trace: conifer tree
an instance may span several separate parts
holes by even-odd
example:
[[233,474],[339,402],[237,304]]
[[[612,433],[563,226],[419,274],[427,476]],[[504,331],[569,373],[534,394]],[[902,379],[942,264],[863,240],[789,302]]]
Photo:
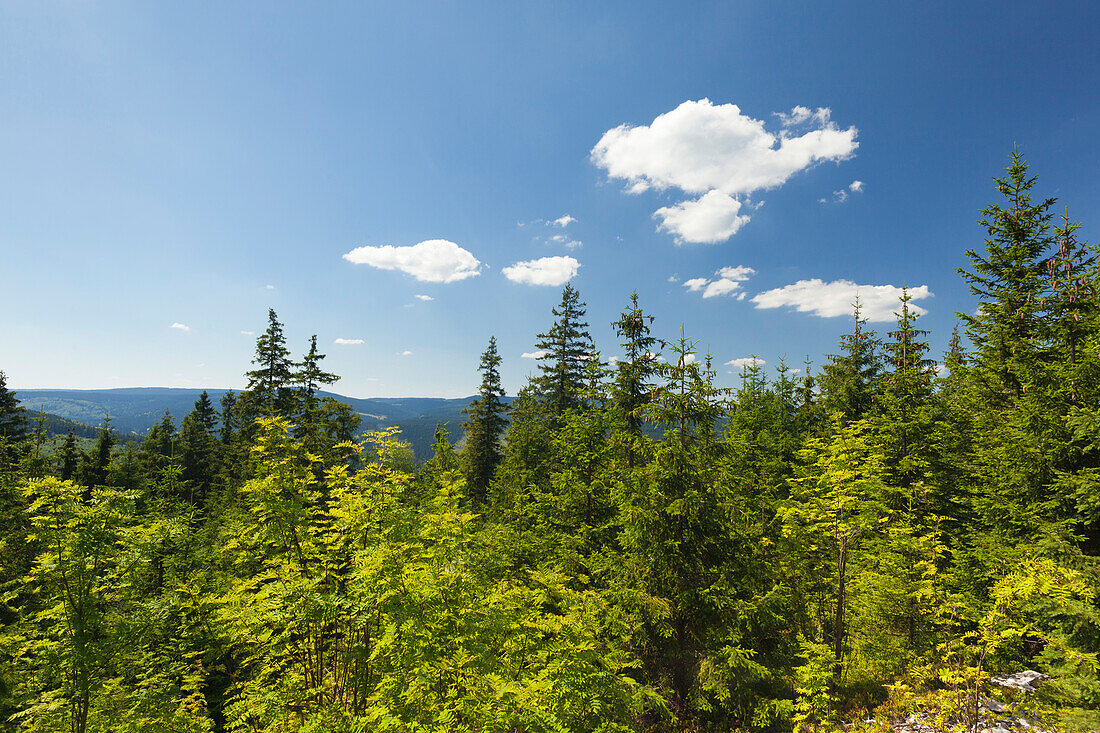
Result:
[[0,371],[0,440],[4,440],[11,444],[21,443],[27,436],[28,426],[25,409],[20,403],[15,394],[7,388],[5,372]]
[[635,290],[630,297],[630,304],[612,324],[618,336],[622,338],[623,358],[616,363],[616,374],[611,393],[615,406],[625,421],[627,430],[631,435],[640,436],[643,422],[642,408],[650,401],[653,386],[650,380],[657,372],[659,340],[651,335],[650,328],[654,317],[646,315],[638,304],[638,295]]
[[900,299],[901,309],[896,313],[897,325],[895,330],[888,332],[890,339],[885,345],[886,359],[892,370],[882,380],[882,410],[884,421],[886,464],[896,485],[910,487],[922,477],[929,466],[928,443],[932,436],[933,418],[930,407],[934,380],[934,362],[927,358],[928,344],[924,339],[930,332],[914,327],[920,314],[908,306],[912,298],[904,287]]
[[292,385],[294,381],[294,363],[290,360],[283,329],[283,324],[279,322],[274,309],[269,309],[267,331],[257,338],[256,354],[252,362],[257,368],[246,373],[250,402],[258,413],[264,415],[288,415],[292,406]]
[[64,481],[68,481],[73,479],[78,465],[79,457],[74,429],[70,427],[60,453],[59,478]]
[[1028,176],[1028,164],[1020,153],[1014,149],[1005,176],[994,179],[998,191],[1005,200],[983,209],[980,222],[987,232],[983,254],[971,248],[965,251],[972,269],[957,269],[973,294],[980,299],[976,315],[959,313],[985,373],[996,379],[994,384],[986,384],[987,397],[1000,400],[1020,393],[1027,378],[1024,374],[1031,359],[1041,347],[1043,306],[1042,297],[1045,287],[1046,253],[1055,240],[1051,228],[1053,197],[1036,202],[1031,194],[1037,178]]
[[320,427],[321,403],[317,395],[318,390],[323,386],[332,384],[339,380],[339,376],[324,371],[319,364],[327,357],[317,351],[317,335],[312,335],[310,342],[310,348],[294,376],[298,392],[298,412],[296,434],[306,440],[308,447],[315,450]]
[[579,300],[579,292],[568,283],[563,290],[561,303],[551,311],[557,319],[549,331],[537,337],[536,347],[546,353],[539,360],[541,375],[537,381],[542,398],[548,405],[552,418],[557,419],[566,411],[576,409],[580,401],[580,396],[585,387],[587,367],[594,349],[585,319],[586,311],[585,304]]
[[215,435],[217,424],[217,414],[205,389],[196,401],[193,410],[182,421],[179,436],[179,455],[180,477],[187,485],[189,498],[199,506],[204,506],[213,486],[217,472],[219,443]]
[[91,452],[84,456],[82,471],[83,484],[90,489],[94,487],[107,485],[112,454],[116,441],[114,430],[110,426],[110,415],[104,417],[104,420],[98,434],[97,440]]
[[867,416],[872,408],[878,386],[878,379],[881,369],[881,361],[878,351],[881,342],[873,331],[865,330],[867,319],[862,316],[862,307],[857,297],[854,307],[854,331],[842,337],[840,342],[841,354],[832,356],[822,370],[821,385],[825,410],[830,415],[839,414],[845,422],[853,422]]
[[508,406],[503,399],[505,395],[499,371],[501,361],[495,337],[490,338],[487,348],[481,356],[479,368],[482,378],[477,398],[462,412],[470,417],[463,425],[466,432],[467,440],[463,455],[470,496],[477,502],[484,502],[491,481],[501,460],[500,442],[508,423],[507,416]]

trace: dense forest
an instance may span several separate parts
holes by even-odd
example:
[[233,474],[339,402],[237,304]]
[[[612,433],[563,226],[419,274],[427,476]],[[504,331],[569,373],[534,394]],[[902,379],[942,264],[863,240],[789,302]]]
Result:
[[[108,422],[88,449],[71,436],[52,449],[0,375],[0,731],[762,731],[860,729],[974,730],[1004,718],[1058,731],[1100,730],[1100,606],[1100,294],[1100,250],[1077,238],[1078,224],[1039,194],[1023,158],[1013,155],[960,272],[976,299],[939,359],[905,294],[898,303],[896,325],[878,334],[854,307],[854,324],[820,368],[745,367],[737,390],[718,389],[711,360],[686,333],[666,334],[633,294],[614,324],[620,358],[605,361],[592,342],[580,293],[568,284],[537,342],[540,370],[510,403],[504,399],[495,340],[490,339],[478,366],[482,383],[458,437],[438,429],[434,456],[418,466],[392,430],[362,435],[354,410],[317,392],[335,382],[313,337],[300,361],[293,359],[275,311],[257,344],[247,389],[213,402],[204,394],[178,425],[168,414],[140,442],[119,446]],[[1028,670],[1049,676],[1036,686],[998,687],[991,678]]]

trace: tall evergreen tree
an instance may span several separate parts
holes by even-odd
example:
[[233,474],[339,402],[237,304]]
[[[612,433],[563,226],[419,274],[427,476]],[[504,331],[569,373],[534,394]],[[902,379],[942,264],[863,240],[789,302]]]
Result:
[[487,348],[481,356],[479,368],[482,378],[477,398],[462,412],[470,417],[463,425],[467,438],[463,456],[470,496],[477,502],[485,501],[489,485],[501,460],[500,442],[508,423],[507,416],[508,406],[504,401],[505,392],[502,386],[499,369],[501,362],[495,337],[490,338]]
[[650,379],[656,374],[659,361],[658,349],[660,341],[651,335],[650,328],[654,318],[645,314],[638,303],[638,295],[635,290],[630,297],[630,304],[612,324],[617,335],[622,338],[623,358],[617,362],[615,380],[611,391],[615,406],[625,422],[627,431],[634,436],[640,436],[643,422],[642,408],[650,402],[653,385]]
[[1037,178],[1028,175],[1028,165],[1020,153],[1014,150],[1005,176],[994,179],[998,191],[1005,200],[983,209],[980,222],[987,232],[983,254],[969,248],[966,252],[972,269],[957,269],[973,294],[980,299],[976,315],[958,314],[984,367],[983,372],[996,382],[985,381],[986,397],[1000,400],[1020,393],[1027,378],[1024,374],[1030,361],[1041,348],[1043,303],[1042,296],[1045,288],[1046,254],[1055,240],[1051,228],[1053,198],[1035,201],[1031,193]]
[[537,336],[536,347],[545,353],[538,362],[541,373],[538,384],[542,399],[548,404],[551,416],[557,420],[565,411],[577,409],[586,383],[587,370],[594,348],[585,317],[587,308],[580,300],[578,290],[566,283],[559,306],[551,310],[556,320],[549,331]]
[[258,414],[288,416],[292,408],[293,400],[294,364],[289,357],[290,353],[286,346],[283,324],[279,322],[274,309],[269,309],[267,331],[257,338],[256,354],[252,362],[257,368],[246,373],[251,404]]
[[823,368],[820,381],[825,409],[830,415],[839,414],[845,422],[853,422],[869,415],[874,402],[881,368],[879,350],[880,342],[874,331],[866,330],[867,319],[862,316],[862,307],[857,298],[854,308],[854,331],[842,337],[840,342],[841,354],[832,356]]
[[200,506],[204,506],[212,490],[218,469],[220,445],[215,434],[217,423],[217,414],[205,389],[196,401],[193,410],[182,421],[179,436],[179,456],[180,476],[187,488],[188,498]]
[[324,371],[319,364],[327,357],[317,351],[317,335],[312,335],[310,342],[310,348],[294,376],[298,387],[298,409],[296,434],[306,440],[308,448],[316,449],[315,443],[320,430],[321,402],[316,393],[323,386],[332,384],[339,380],[339,376]]
[[21,405],[14,392],[8,389],[6,383],[6,374],[0,370],[0,440],[6,441],[10,444],[16,444],[21,442],[27,437],[28,425],[25,408]]

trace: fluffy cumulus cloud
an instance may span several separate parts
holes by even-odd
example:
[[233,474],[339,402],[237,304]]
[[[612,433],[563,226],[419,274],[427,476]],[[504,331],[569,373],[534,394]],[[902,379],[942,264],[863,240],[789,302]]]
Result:
[[511,281],[522,284],[548,286],[561,286],[577,274],[580,264],[575,258],[567,256],[553,256],[518,262],[502,269],[502,273]]
[[419,300],[426,302],[433,301],[434,299],[432,296],[424,294],[416,294],[414,297]]
[[753,357],[744,357],[736,358],[726,362],[725,366],[731,367],[730,372],[739,371],[754,364],[762,366],[766,364],[766,361],[757,357]]
[[448,283],[462,280],[479,275],[481,264],[469,251],[448,240],[437,239],[424,241],[412,246],[364,246],[356,248],[344,254],[343,258],[355,264],[365,264],[382,270],[398,270],[412,276],[419,281]]
[[702,277],[689,279],[683,282],[683,286],[690,292],[702,292],[702,298],[709,298],[727,295],[737,295],[738,299],[744,299],[745,293],[741,290],[742,283],[748,280],[756,272],[753,268],[739,265],[735,267],[724,267],[716,271],[714,279]]
[[545,357],[549,352],[545,350],[538,350],[533,352],[525,352],[521,354],[521,358],[532,359],[541,359]]
[[554,226],[563,228],[567,226],[572,223],[576,223],[577,219],[569,214],[566,214],[550,222]]
[[739,214],[743,203],[735,198],[716,190],[712,190],[695,200],[688,200],[675,205],[658,209],[653,216],[661,221],[657,229],[673,234],[677,244],[690,243],[717,243],[727,240],[749,221],[749,216]]
[[337,345],[360,345],[364,343],[364,339],[355,338],[351,339],[341,338],[336,338],[333,342]]
[[[752,301],[759,310],[786,307],[824,317],[852,315],[857,296],[861,305],[862,315],[869,321],[878,322],[895,320],[894,314],[899,308],[899,299],[904,289],[891,285],[860,285],[852,281],[844,279],[828,282],[815,278],[763,292],[753,297]],[[927,299],[933,295],[926,285],[907,289],[913,300]],[[911,304],[909,309],[919,314],[926,312],[919,305]]]
[[840,161],[852,156],[858,147],[856,127],[841,128],[831,120],[830,109],[797,107],[787,114],[780,115],[781,130],[769,132],[762,121],[743,114],[737,104],[714,104],[708,99],[683,102],[680,106],[655,118],[649,125],[621,125],[606,132],[591,151],[591,160],[611,178],[623,180],[629,192],[676,189],[697,198],[657,211],[661,229],[671,232],[682,242],[722,242],[737,232],[750,218],[741,212],[742,198],[755,192],[779,187],[795,174],[823,161]]
[[173,322],[169,328],[179,330],[184,332],[188,332],[192,329],[190,327],[184,324],[177,322]]

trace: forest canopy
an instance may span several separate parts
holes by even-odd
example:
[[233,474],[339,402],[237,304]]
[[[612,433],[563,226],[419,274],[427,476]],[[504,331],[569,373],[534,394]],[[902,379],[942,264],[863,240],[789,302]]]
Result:
[[746,364],[737,389],[718,388],[711,359],[686,332],[668,333],[631,293],[613,324],[623,358],[605,361],[593,342],[581,293],[568,284],[538,337],[539,369],[511,403],[504,398],[496,340],[490,339],[476,367],[482,381],[458,435],[437,428],[434,456],[419,466],[393,430],[361,434],[358,414],[320,391],[340,378],[326,370],[315,336],[296,360],[274,310],[257,342],[246,389],[213,402],[205,392],[181,421],[168,414],[139,441],[120,446],[108,420],[86,447],[73,435],[52,447],[0,373],[0,731],[805,731],[922,725],[924,730],[965,730],[1023,719],[1050,731],[1099,729],[1100,556],[1100,251],[1078,238],[1079,224],[1042,196],[1023,156],[1014,153],[959,272],[976,300],[939,358],[905,292],[891,329],[874,332],[854,302],[852,325],[820,368]]

